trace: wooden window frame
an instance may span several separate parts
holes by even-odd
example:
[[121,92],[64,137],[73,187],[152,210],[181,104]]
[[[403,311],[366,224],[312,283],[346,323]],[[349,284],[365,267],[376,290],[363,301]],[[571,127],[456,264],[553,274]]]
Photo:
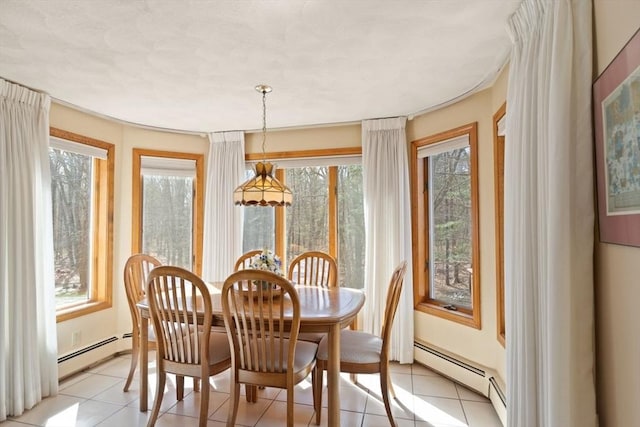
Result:
[[504,103],[493,116],[494,163],[495,208],[495,236],[496,258],[496,295],[497,335],[497,339],[503,347],[505,347],[506,339],[504,287],[504,162],[505,136],[499,134],[499,122],[506,114],[506,103]]
[[93,203],[92,229],[94,230],[92,237],[92,247],[94,251],[91,263],[91,270],[90,299],[85,302],[65,306],[56,310],[56,319],[57,323],[83,316],[100,310],[109,309],[112,305],[113,279],[113,227],[114,193],[115,149],[114,144],[55,128],[51,126],[50,131],[51,136],[82,144],[100,148],[107,151],[107,160],[93,159],[93,170],[94,176],[92,193]]
[[204,154],[166,151],[133,148],[132,177],[132,254],[140,253],[142,249],[142,192],[143,190],[141,168],[141,162],[142,156],[156,157],[174,159],[182,159],[195,161],[196,167],[196,171],[193,189],[194,193],[193,198],[193,233],[192,237],[193,245],[193,270],[195,274],[200,275],[202,270],[203,229],[204,209]]
[[[362,155],[362,151],[361,147],[349,147],[345,148],[308,150],[278,152],[273,152],[264,154],[258,153],[245,154],[245,162],[262,161],[264,157],[272,162],[281,159],[351,156]],[[329,254],[338,260],[338,225],[337,221],[338,213],[337,190],[338,166],[327,166],[329,182],[328,185],[328,211],[329,217],[328,230]],[[279,254],[285,254],[286,238],[286,213],[283,207],[275,207],[275,252]],[[286,184],[285,169],[276,169],[276,178]],[[283,257],[283,271],[286,271],[286,257]]]
[[[479,234],[478,153],[477,122],[475,122],[417,140],[411,142],[411,198],[413,270],[414,284],[414,308],[419,311],[468,326],[481,329],[480,274]],[[447,304],[430,298],[429,271],[425,261],[428,259],[429,225],[427,221],[428,205],[427,192],[423,185],[424,177],[427,172],[425,163],[428,159],[418,159],[418,150],[424,146],[444,141],[467,135],[470,147],[471,187],[472,260],[473,269],[472,282],[472,310],[460,309],[455,311],[444,308]]]

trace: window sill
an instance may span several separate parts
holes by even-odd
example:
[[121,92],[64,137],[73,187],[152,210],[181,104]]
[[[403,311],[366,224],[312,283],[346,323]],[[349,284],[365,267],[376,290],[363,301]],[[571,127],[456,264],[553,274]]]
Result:
[[451,321],[477,329],[481,329],[481,324],[479,316],[473,316],[473,315],[458,311],[454,311],[446,309],[442,306],[436,304],[432,304],[424,302],[420,302],[415,305],[415,310]]
[[69,320],[89,314],[95,312],[106,309],[111,308],[112,304],[104,301],[94,301],[79,305],[57,310],[56,315],[56,322],[58,323]]

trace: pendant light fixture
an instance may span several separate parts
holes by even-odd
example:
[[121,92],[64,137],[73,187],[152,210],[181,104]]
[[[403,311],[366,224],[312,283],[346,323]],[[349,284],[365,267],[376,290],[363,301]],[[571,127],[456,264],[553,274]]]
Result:
[[275,165],[266,161],[265,147],[266,137],[266,94],[272,91],[271,87],[267,85],[259,85],[254,88],[262,94],[263,114],[262,143],[263,161],[255,164],[255,176],[245,182],[235,189],[233,196],[235,205],[254,206],[290,206],[293,198],[291,190],[274,177]]

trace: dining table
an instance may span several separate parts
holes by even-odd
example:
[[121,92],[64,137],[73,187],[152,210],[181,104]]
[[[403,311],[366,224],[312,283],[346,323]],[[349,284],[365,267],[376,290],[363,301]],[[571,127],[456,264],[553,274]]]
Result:
[[[340,331],[352,323],[365,303],[365,294],[360,290],[344,287],[324,287],[301,285],[295,285],[300,303],[300,333],[328,333],[328,357],[327,376],[328,398],[328,426],[340,426]],[[139,302],[137,306],[141,314],[140,361],[140,411],[148,411],[148,338],[150,313],[147,298]],[[207,284],[210,292],[213,310],[213,326],[224,326],[224,322],[221,301],[221,291],[223,283],[217,282]],[[289,316],[285,310],[285,322]]]

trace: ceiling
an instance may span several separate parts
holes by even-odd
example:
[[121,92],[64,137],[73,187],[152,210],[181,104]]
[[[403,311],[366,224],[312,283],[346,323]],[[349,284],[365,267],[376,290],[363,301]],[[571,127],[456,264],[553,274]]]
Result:
[[274,88],[266,97],[268,129],[355,122],[365,119],[406,115],[411,116],[455,101],[490,85],[508,59],[511,42],[506,28],[509,17],[519,5],[521,0],[305,0],[146,0],[103,0],[99,1],[63,0],[0,0],[0,77],[49,93],[57,101],[126,122],[155,127],[198,132],[259,129],[262,125],[262,100],[253,87],[264,82]]

